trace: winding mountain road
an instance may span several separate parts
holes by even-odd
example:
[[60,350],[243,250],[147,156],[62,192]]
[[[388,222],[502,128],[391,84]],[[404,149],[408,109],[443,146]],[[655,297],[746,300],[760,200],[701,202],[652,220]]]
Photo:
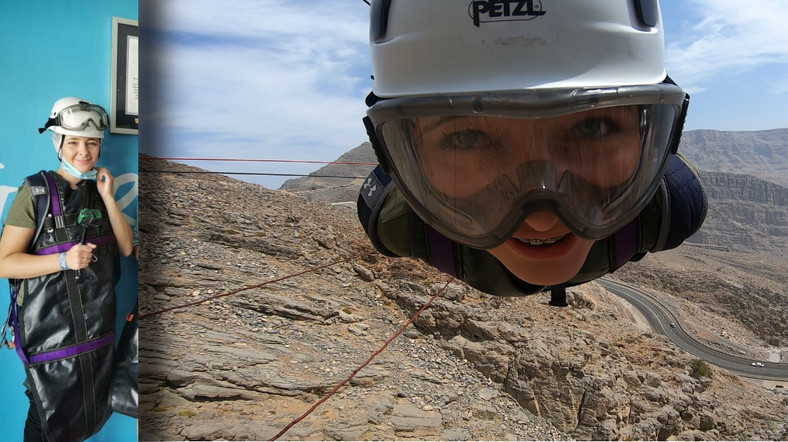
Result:
[[657,298],[642,290],[613,280],[603,278],[596,281],[609,291],[627,301],[640,311],[645,317],[654,331],[666,336],[682,349],[709,363],[746,377],[777,381],[788,381],[788,363],[780,363],[761,361],[762,367],[752,366],[753,359],[726,353],[711,347],[694,338],[683,326],[679,317]]

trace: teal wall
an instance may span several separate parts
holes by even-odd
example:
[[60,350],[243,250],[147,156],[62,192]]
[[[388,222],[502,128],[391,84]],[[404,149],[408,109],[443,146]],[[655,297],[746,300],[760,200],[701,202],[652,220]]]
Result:
[[[51,140],[51,132],[40,135],[37,130],[46,120],[55,100],[63,96],[77,96],[103,106],[109,111],[111,82],[111,25],[113,16],[134,20],[138,19],[137,0],[0,0],[0,214],[3,219],[24,177],[41,169],[56,170],[59,165]],[[117,187],[116,198],[136,232],[138,136],[114,134],[108,131],[102,144],[99,166],[107,167],[116,178]],[[23,388],[24,370],[14,351],[0,348],[0,419],[4,440],[21,440],[28,404]],[[137,264],[132,258],[122,258],[122,278],[117,288],[119,323],[136,298],[137,286]],[[88,440],[95,441],[137,441],[137,420],[115,413],[102,431]],[[0,314],[4,321],[8,300],[6,279],[0,281]]]

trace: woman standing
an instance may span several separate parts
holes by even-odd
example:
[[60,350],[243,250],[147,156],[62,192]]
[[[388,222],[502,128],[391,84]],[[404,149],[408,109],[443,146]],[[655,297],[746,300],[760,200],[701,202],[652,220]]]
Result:
[[75,97],[65,97],[55,102],[47,122],[39,131],[51,130],[54,147],[61,165],[56,171],[43,171],[26,178],[9,210],[0,241],[0,277],[10,279],[13,301],[9,323],[13,328],[15,347],[25,366],[27,394],[31,403],[25,427],[25,440],[83,440],[99,430],[110,414],[108,397],[111,377],[114,339],[115,301],[114,287],[120,276],[119,255],[128,256],[132,253],[132,232],[114,198],[113,176],[107,169],[96,167],[108,118],[104,108]]

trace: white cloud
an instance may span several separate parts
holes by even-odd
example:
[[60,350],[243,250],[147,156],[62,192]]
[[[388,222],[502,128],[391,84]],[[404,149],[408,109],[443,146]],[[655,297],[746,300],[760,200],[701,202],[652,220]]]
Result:
[[779,94],[788,93],[788,78],[781,78],[779,79],[774,79],[769,82],[769,85],[771,89],[775,94]]
[[784,64],[788,62],[788,3],[784,0],[751,0],[746,2],[711,0],[690,0],[690,5],[700,20],[692,23],[684,23],[679,32],[667,46],[667,67],[673,78],[681,78],[681,84],[692,92],[704,90],[709,82],[720,76],[738,75],[764,65],[775,63]]
[[159,25],[164,25],[171,30],[254,37],[269,33],[282,33],[296,35],[318,35],[324,38],[355,39],[360,38],[365,40],[367,33],[366,24],[369,8],[360,0],[331,0],[304,2],[294,2],[290,0],[268,0],[264,1],[234,0],[226,0],[219,2],[212,0],[149,0],[161,20],[157,20]]
[[191,156],[304,159],[333,160],[340,154],[363,142],[365,137],[361,118],[365,112],[364,97],[371,84],[369,77],[367,36],[369,7],[359,0],[309,2],[271,1],[266,2],[197,0],[171,0],[155,4],[155,25],[167,31],[165,39],[157,44],[161,72],[157,79],[160,93],[155,123],[167,133],[165,147],[170,155]]

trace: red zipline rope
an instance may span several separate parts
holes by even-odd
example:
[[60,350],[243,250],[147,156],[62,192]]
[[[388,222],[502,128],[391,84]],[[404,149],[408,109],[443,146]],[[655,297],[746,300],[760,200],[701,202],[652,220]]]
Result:
[[343,386],[349,382],[355,375],[365,367],[379,354],[413,322],[417,319],[420,314],[436,299],[443,293],[454,278],[451,278],[445,285],[406,322],[376,351],[344,380],[338,384],[327,394],[315,403],[303,414],[291,422],[276,435],[268,441],[275,441],[296,424],[301,421],[314,411],[317,407],[328,399],[334,394]]
[[323,265],[285,276],[266,281],[256,285],[243,287],[233,291],[216,295],[186,304],[174,306],[150,313],[139,315],[138,318],[140,320],[148,317],[157,315],[165,312],[192,306],[219,298],[229,296],[243,291],[257,288],[294,277],[317,271],[331,266],[349,261],[358,257],[359,253],[346,258]]

